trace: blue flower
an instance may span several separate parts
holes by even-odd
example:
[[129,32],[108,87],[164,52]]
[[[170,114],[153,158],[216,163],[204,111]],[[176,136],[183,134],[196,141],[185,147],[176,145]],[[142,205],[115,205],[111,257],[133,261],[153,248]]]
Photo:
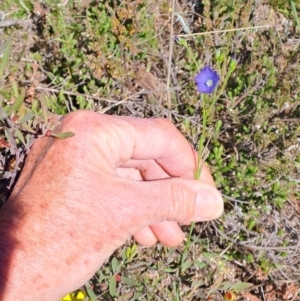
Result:
[[209,66],[206,66],[196,75],[195,80],[197,87],[198,91],[201,93],[209,94],[213,92],[215,89],[220,79],[216,71],[212,70]]

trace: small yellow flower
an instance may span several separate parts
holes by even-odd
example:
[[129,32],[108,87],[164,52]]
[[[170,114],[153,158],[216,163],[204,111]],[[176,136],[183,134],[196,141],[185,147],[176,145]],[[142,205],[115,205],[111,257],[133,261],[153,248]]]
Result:
[[91,299],[88,299],[86,294],[84,292],[80,291],[77,294],[73,293],[71,293],[67,295],[62,299],[59,301],[88,301]]
[[225,292],[224,296],[224,300],[229,301],[234,301],[236,300],[236,296],[233,292],[229,291]]

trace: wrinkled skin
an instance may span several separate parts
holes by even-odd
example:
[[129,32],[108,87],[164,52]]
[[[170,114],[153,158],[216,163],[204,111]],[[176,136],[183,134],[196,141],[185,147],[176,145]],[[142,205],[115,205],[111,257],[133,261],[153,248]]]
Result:
[[1,260],[0,285],[0,300],[58,300],[64,295],[76,289],[89,280],[105,260],[132,235],[141,244],[150,246],[159,241],[168,246],[177,246],[183,241],[184,235],[178,224],[210,220],[220,216],[223,209],[222,199],[207,168],[203,165],[200,180],[193,180],[196,163],[196,154],[187,141],[171,123],[165,119],[143,119],[103,115],[86,111],[77,111],[64,118],[60,128],[61,132],[72,131],[76,136],[67,139],[41,138],[35,142],[27,158],[25,166],[9,200],[0,211],[0,256]]

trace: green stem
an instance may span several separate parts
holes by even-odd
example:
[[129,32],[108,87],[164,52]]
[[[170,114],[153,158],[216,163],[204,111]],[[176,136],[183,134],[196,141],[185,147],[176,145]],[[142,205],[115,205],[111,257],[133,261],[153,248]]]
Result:
[[198,157],[197,168],[195,174],[195,179],[199,179],[201,174],[202,166],[202,160],[205,142],[206,136],[207,116],[206,106],[205,102],[205,98],[204,94],[201,94],[200,99],[202,107],[202,131],[198,144]]

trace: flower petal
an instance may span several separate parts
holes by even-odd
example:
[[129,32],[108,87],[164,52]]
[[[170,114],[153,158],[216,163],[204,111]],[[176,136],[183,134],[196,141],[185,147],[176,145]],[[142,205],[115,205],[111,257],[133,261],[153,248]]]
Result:
[[212,93],[215,89],[220,79],[216,71],[212,70],[209,66],[207,66],[200,70],[200,72],[196,75],[195,80],[197,87],[197,88],[200,93],[204,93],[208,94]]

